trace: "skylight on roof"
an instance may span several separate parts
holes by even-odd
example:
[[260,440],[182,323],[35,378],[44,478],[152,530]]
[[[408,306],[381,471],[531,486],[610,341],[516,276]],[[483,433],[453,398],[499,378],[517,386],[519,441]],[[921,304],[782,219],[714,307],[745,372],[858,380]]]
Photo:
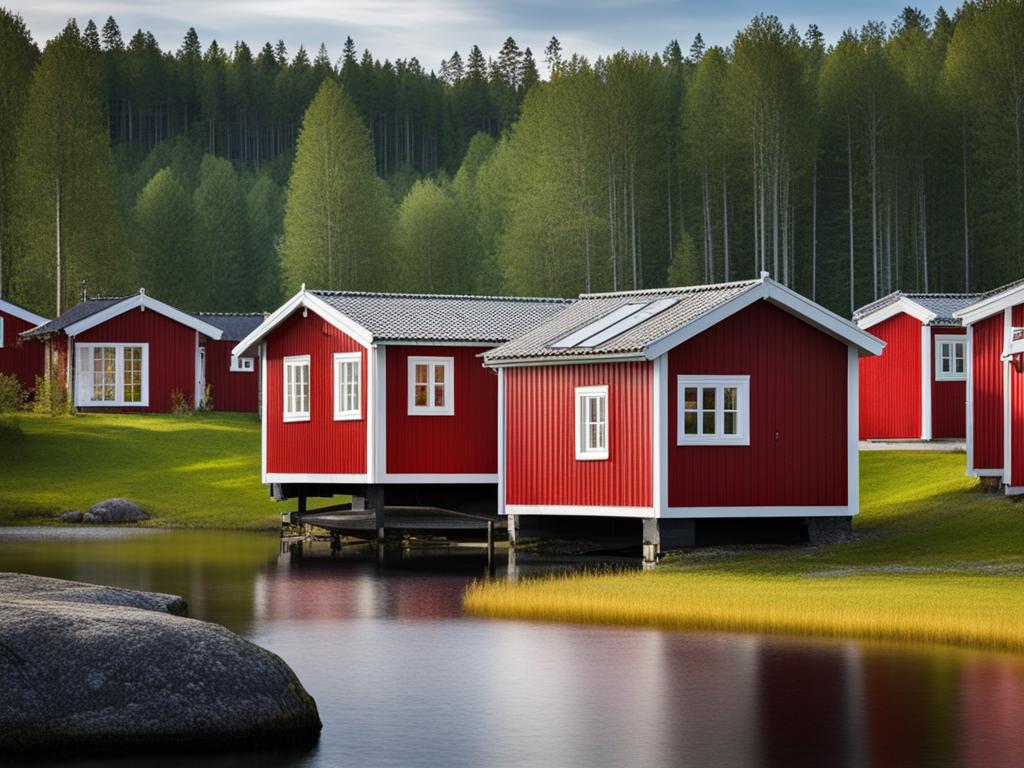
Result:
[[556,348],[568,348],[577,347],[592,348],[618,336],[677,303],[677,299],[669,298],[646,303],[628,304],[620,307],[595,321],[552,344]]

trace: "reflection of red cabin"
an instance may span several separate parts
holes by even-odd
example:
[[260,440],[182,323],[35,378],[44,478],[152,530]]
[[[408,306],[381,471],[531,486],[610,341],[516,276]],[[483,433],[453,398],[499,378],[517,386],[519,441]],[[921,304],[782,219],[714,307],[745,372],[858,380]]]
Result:
[[583,296],[570,308],[528,334],[485,354],[485,362],[499,372],[502,483],[499,504],[507,515],[642,518],[656,530],[660,520],[743,517],[838,518],[841,527],[858,511],[857,370],[859,355],[880,353],[884,345],[873,336],[766,277],[758,280],[717,285]]
[[[219,325],[241,320],[249,329],[259,323],[259,316],[194,315],[161,302],[141,292],[129,297],[86,299],[61,315],[22,334],[23,344],[36,346],[45,360],[46,375],[64,383],[77,409],[85,411],[169,412],[176,392],[193,407],[202,401],[207,381],[215,392],[223,389],[226,402],[213,404],[221,410],[255,410],[258,381],[253,360],[247,372],[231,373],[230,342],[222,342],[225,333]],[[237,392],[223,383],[227,377],[238,375],[236,390],[251,388],[251,392]]]
[[369,488],[389,488],[389,502],[408,501],[411,493],[429,493],[440,486],[474,487],[492,500],[497,477],[497,378],[480,364],[480,353],[530,329],[568,305],[561,300],[312,291],[302,289],[233,349],[236,356],[258,355],[262,361],[264,430],[262,478],[279,498],[350,493],[363,497]]
[[36,377],[41,377],[44,372],[44,355],[41,345],[22,342],[20,334],[48,320],[8,301],[0,299],[0,374],[17,376],[22,389],[29,390],[34,389]]
[[967,436],[967,471],[970,475],[995,477],[1001,479],[1007,494],[1013,495],[1024,493],[1024,374],[1020,356],[1024,354],[1024,335],[1019,330],[1024,327],[1024,280],[981,295],[976,302],[956,313],[966,326],[971,349],[968,371]]
[[854,315],[856,324],[887,343],[882,356],[864,358],[860,365],[860,439],[958,439],[966,436],[966,380],[970,352],[968,338],[962,323],[953,313],[977,300],[978,294],[916,294],[897,291],[858,310]]

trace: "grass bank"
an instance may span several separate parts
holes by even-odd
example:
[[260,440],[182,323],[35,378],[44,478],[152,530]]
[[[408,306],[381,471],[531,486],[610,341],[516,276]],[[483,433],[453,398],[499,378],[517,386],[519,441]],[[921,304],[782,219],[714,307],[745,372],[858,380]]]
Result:
[[152,516],[149,526],[268,529],[278,526],[281,507],[268,498],[267,490],[260,482],[260,423],[254,414],[215,414],[180,417],[157,415],[92,414],[56,418],[32,413],[0,418],[0,525],[27,525],[51,522],[55,515],[70,509],[84,510],[96,502],[114,496],[126,497],[144,506]]
[[964,477],[964,454],[901,452],[873,452],[861,454],[862,506],[852,542],[826,547],[784,547],[702,550],[665,559],[653,572],[587,575],[472,585],[465,597],[466,610],[476,616],[643,626],[949,643],[969,647],[1024,651],[1024,507],[1001,496],[979,493],[974,480]]

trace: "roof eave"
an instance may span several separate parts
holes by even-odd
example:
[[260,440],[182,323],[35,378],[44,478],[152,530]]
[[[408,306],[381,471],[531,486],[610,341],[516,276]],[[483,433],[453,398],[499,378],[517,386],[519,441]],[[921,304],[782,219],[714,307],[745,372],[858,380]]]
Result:
[[952,313],[954,317],[959,319],[966,325],[977,322],[1024,301],[1024,283],[984,298],[977,302]]
[[647,358],[640,352],[630,352],[628,353],[612,353],[566,356],[568,355],[542,356],[531,356],[511,358],[488,359],[486,355],[483,356],[484,366],[490,368],[531,367],[610,362],[646,362]]

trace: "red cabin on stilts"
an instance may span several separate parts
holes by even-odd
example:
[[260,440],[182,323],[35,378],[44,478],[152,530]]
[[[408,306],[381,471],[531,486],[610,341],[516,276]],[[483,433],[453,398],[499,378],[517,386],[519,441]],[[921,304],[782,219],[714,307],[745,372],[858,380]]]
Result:
[[970,346],[964,323],[952,314],[978,300],[980,294],[940,294],[906,293],[897,291],[856,311],[853,317],[856,324],[887,343],[882,356],[862,358],[860,365],[860,438],[864,440],[910,440],[961,439],[966,436],[966,384]]

